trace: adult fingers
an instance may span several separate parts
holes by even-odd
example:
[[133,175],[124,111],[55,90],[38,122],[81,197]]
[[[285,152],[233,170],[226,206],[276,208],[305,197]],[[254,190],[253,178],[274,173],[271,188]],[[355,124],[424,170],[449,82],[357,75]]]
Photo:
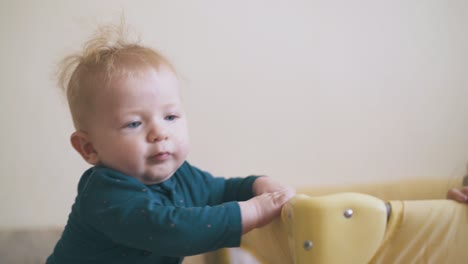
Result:
[[[453,188],[454,189],[450,189],[447,194],[447,198],[450,199],[460,202],[468,202],[468,189],[465,190],[465,188],[461,189]],[[466,193],[466,194],[464,193],[465,191]],[[462,191],[463,189],[463,193]]]

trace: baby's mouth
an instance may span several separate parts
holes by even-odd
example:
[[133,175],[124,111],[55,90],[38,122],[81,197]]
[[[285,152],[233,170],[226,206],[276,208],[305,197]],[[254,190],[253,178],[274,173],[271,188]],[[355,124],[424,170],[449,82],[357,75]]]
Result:
[[159,152],[156,154],[149,157],[149,160],[153,162],[160,163],[158,162],[163,162],[167,160],[171,157],[171,153],[166,151],[162,152]]

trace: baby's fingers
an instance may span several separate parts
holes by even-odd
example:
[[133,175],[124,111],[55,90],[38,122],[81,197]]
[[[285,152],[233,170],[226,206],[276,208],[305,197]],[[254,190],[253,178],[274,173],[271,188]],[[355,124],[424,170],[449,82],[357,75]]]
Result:
[[295,194],[295,190],[291,189],[286,189],[272,193],[273,199],[274,197],[274,202],[276,205],[281,207],[282,206],[292,198]]

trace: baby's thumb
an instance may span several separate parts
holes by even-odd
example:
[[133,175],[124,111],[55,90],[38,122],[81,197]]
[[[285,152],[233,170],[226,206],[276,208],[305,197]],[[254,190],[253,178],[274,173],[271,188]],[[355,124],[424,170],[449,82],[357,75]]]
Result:
[[273,193],[274,201],[275,205],[281,207],[286,203],[295,195],[295,191],[287,189]]

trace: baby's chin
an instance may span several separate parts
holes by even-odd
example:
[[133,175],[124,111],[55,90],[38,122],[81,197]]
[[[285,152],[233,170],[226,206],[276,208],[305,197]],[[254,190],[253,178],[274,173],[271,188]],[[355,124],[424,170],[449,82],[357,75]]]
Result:
[[161,183],[171,178],[172,174],[168,174],[170,175],[144,175],[140,177],[139,178],[140,181],[146,185],[149,185]]

